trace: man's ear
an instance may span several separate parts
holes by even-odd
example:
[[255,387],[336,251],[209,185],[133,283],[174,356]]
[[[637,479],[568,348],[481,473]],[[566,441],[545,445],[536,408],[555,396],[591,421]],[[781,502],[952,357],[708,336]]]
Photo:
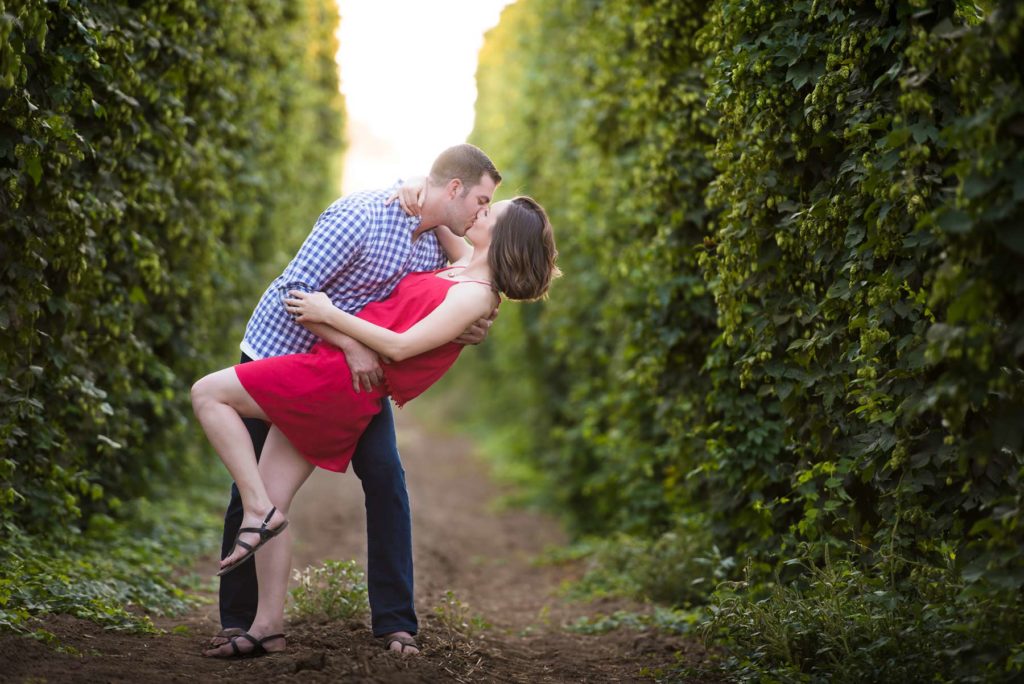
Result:
[[458,178],[453,178],[446,184],[445,189],[449,199],[453,199],[457,197],[462,187],[462,181]]

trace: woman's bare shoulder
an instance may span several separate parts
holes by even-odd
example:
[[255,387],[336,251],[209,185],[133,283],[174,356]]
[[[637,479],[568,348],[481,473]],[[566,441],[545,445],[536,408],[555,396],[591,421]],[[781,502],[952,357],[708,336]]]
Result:
[[499,297],[490,285],[480,281],[466,281],[457,283],[450,288],[447,299],[456,302],[461,306],[472,307],[485,313],[480,315],[487,315],[499,302]]

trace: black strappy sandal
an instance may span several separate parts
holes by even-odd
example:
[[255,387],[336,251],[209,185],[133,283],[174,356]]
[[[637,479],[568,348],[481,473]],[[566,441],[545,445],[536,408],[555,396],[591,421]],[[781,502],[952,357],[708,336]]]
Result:
[[[257,550],[279,534],[289,525],[287,520],[271,530],[267,527],[273,515],[277,511],[276,507],[272,507],[265,518],[260,528],[248,527],[240,528],[236,537],[233,549],[239,546],[246,549],[246,553],[230,565],[224,567],[217,572],[215,576],[223,576],[236,569],[255,554]],[[255,533],[259,535],[259,541],[253,546],[239,539],[242,533]]]
[[[272,653],[265,648],[264,644],[269,641],[286,638],[283,633],[275,634],[258,639],[247,632],[230,637],[229,642],[232,648],[232,653],[219,655],[212,654],[207,657],[222,658],[248,658],[271,654]],[[240,639],[245,639],[253,645],[252,649],[244,652],[238,647],[237,642]]]

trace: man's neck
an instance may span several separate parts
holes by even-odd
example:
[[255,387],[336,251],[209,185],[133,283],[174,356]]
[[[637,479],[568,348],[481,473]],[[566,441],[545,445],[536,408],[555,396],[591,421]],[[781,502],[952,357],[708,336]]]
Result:
[[428,179],[424,195],[420,217],[420,223],[413,232],[413,240],[418,239],[422,234],[435,228],[441,223],[441,219],[434,205],[434,195],[438,189],[431,187]]

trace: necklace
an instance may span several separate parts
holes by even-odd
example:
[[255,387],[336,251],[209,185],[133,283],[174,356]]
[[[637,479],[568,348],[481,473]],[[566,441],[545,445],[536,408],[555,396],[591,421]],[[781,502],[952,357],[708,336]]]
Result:
[[[465,279],[465,272],[458,273],[453,269],[458,267],[454,267],[450,271],[440,275],[441,278],[452,280],[459,280],[460,275]],[[465,282],[477,282],[487,284],[494,288],[493,284],[489,281],[478,280],[471,278],[466,278]]]

